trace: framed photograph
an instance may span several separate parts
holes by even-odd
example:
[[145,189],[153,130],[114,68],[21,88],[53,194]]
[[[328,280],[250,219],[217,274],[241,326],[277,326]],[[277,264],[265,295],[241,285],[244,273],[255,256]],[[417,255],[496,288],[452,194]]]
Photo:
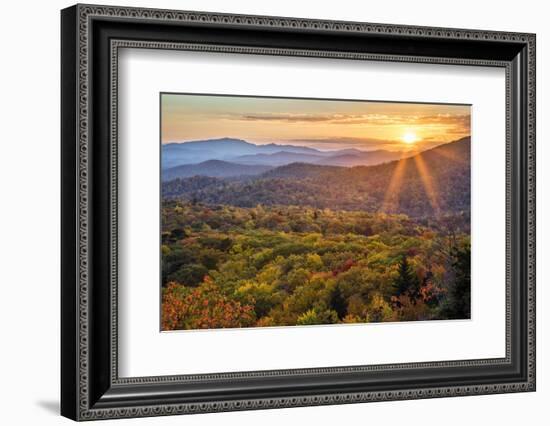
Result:
[[133,417],[529,391],[535,391],[535,34],[115,7],[76,5],[61,11],[62,47],[62,341],[61,412],[73,420]]

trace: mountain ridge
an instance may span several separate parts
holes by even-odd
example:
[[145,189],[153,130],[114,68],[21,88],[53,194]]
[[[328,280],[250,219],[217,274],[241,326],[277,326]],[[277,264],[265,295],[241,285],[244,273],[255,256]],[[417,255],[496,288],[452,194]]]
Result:
[[294,163],[278,167],[244,180],[231,180],[221,179],[209,180],[196,178],[191,182],[185,178],[163,183],[163,195],[167,197],[190,199],[209,204],[227,204],[243,207],[251,207],[258,204],[275,205],[306,205],[317,208],[327,208],[343,210],[382,211],[393,213],[403,213],[417,217],[449,212],[470,212],[470,138],[464,138],[422,152],[411,157],[371,166],[342,167],[303,163]]
[[294,145],[273,143],[262,145],[258,145],[236,138],[225,137],[223,138],[189,141],[177,143],[162,144],[161,151],[162,158],[161,165],[163,169],[184,165],[201,163],[208,160],[219,160],[251,165],[262,165],[275,167],[296,162],[303,162],[330,165],[339,165],[349,167],[357,165],[371,165],[391,161],[409,155],[403,151],[375,150],[365,151],[354,148],[346,148],[339,150],[324,151],[310,147]]
[[190,141],[178,143],[171,143],[162,145],[161,150],[161,165],[163,169],[171,168],[179,165],[200,163],[209,160],[219,160],[230,161],[239,156],[246,155],[251,155],[261,153],[273,153],[284,149],[299,153],[313,153],[322,152],[312,148],[299,146],[270,144],[264,145],[258,145],[239,139],[226,137],[224,138]]
[[273,167],[260,165],[250,165],[238,164],[221,160],[208,160],[203,162],[195,164],[186,164],[162,170],[162,180],[166,181],[177,178],[183,178],[195,176],[222,177],[232,177],[253,175],[257,175],[266,172]]

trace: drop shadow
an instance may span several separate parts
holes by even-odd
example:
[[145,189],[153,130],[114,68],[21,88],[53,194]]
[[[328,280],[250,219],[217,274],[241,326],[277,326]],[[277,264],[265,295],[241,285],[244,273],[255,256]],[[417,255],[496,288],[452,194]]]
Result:
[[59,402],[56,400],[48,400],[46,401],[38,401],[37,400],[36,405],[51,414],[58,415],[60,414],[60,409]]

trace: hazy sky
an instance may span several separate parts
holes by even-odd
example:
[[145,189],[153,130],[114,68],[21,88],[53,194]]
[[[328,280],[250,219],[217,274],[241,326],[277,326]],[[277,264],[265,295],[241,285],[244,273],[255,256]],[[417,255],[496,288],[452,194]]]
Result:
[[179,142],[227,137],[237,138],[258,144],[273,143],[303,145],[325,150],[352,148],[367,150],[376,149],[398,150],[432,146],[444,142],[452,141],[470,135],[470,106],[462,105],[425,104],[353,101],[313,100],[300,99],[171,94],[163,94],[161,98],[162,128],[162,143]]

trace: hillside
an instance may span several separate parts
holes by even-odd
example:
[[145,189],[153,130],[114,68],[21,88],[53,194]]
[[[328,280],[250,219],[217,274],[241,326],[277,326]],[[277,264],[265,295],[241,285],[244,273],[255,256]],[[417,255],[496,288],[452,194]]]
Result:
[[271,166],[255,165],[247,165],[239,164],[218,160],[209,160],[204,162],[196,164],[188,164],[166,169],[162,171],[162,180],[165,181],[171,180],[177,178],[185,178],[195,176],[222,177],[228,177],[252,175],[258,175],[271,169]]
[[318,164],[350,167],[362,165],[366,166],[379,164],[396,160],[402,158],[408,154],[401,152],[395,152],[384,150],[376,150],[364,152],[356,150],[356,152],[346,153],[338,153],[327,158],[324,158],[316,162]]
[[234,161],[242,164],[259,165],[279,166],[297,162],[312,163],[324,160],[324,156],[320,154],[312,154],[298,153],[286,151],[279,151],[279,152],[268,154],[263,154],[247,155],[236,157]]
[[470,138],[465,138],[423,152],[412,157],[375,166],[360,166],[348,168],[295,163],[270,170],[260,175],[241,180],[194,181],[192,186],[185,178],[163,183],[163,195],[170,197],[179,197],[211,204],[225,204],[243,207],[252,207],[258,204],[273,205],[305,205],[317,208],[330,208],[336,210],[384,211],[394,213],[403,213],[417,217],[443,213],[470,212]]

